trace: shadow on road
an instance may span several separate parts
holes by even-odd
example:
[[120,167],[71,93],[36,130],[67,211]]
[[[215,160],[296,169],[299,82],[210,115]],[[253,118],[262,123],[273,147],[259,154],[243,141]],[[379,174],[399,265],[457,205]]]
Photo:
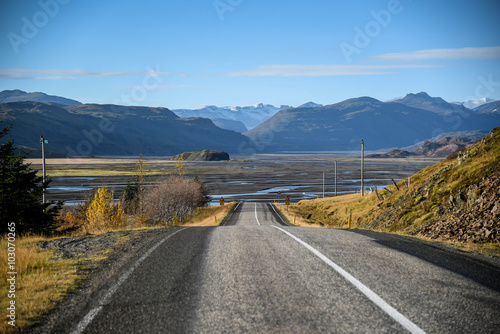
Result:
[[491,262],[484,259],[479,259],[480,255],[475,255],[462,252],[458,250],[446,249],[444,247],[420,240],[409,237],[378,232],[362,230],[349,230],[349,232],[360,234],[373,239],[380,244],[398,251],[406,253],[433,264],[473,280],[478,283],[494,290],[500,292],[500,260],[495,264],[493,258]]

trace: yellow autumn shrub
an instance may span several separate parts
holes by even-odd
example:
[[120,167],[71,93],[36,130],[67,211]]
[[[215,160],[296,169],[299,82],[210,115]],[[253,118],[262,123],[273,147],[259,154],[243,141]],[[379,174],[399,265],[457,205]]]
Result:
[[126,221],[123,208],[120,202],[115,205],[112,198],[112,194],[107,187],[102,187],[97,190],[86,212],[86,216],[87,220],[83,227],[86,233],[97,233],[112,229],[122,228],[125,225]]

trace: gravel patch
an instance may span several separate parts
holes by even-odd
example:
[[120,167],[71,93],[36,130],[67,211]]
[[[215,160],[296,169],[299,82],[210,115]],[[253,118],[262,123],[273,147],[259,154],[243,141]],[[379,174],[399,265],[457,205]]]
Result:
[[122,237],[135,238],[140,237],[145,230],[138,230],[134,231],[127,231],[109,232],[101,235],[91,236],[83,236],[62,238],[46,241],[42,241],[38,243],[38,247],[42,250],[54,250],[59,259],[81,259],[90,257],[113,249],[115,245]]

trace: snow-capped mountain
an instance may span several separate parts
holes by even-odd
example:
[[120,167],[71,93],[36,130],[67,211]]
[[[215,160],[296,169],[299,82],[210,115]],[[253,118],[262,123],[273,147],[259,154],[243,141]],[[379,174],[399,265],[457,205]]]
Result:
[[452,103],[465,106],[465,107],[470,109],[474,109],[482,105],[492,102],[496,101],[490,98],[485,97],[483,98],[482,98],[474,100],[470,100],[463,102],[452,102]]
[[[250,106],[219,107],[211,105],[198,109],[176,109],[172,111],[180,117],[202,117],[214,120],[218,119],[219,121],[222,119],[241,122],[249,130],[259,125],[274,115],[281,110],[292,108],[291,106],[285,105],[278,107],[272,105],[259,103],[261,104]],[[231,130],[239,131],[238,130],[231,128]]]

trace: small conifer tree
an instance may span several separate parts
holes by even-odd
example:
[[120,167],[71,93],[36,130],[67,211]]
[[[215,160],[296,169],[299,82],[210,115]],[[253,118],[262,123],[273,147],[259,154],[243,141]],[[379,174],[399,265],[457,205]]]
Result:
[[[50,180],[43,181],[41,177],[37,176],[38,171],[31,168],[29,163],[25,163],[26,153],[15,153],[18,149],[14,144],[13,138],[9,138],[0,145],[0,234],[6,233],[8,224],[14,223],[17,233],[23,233],[30,232],[48,234],[52,233],[57,226],[57,217],[63,205],[62,201],[56,204],[55,202],[42,203],[42,194],[49,185]],[[8,134],[12,126],[8,126],[0,131],[0,140]]]

